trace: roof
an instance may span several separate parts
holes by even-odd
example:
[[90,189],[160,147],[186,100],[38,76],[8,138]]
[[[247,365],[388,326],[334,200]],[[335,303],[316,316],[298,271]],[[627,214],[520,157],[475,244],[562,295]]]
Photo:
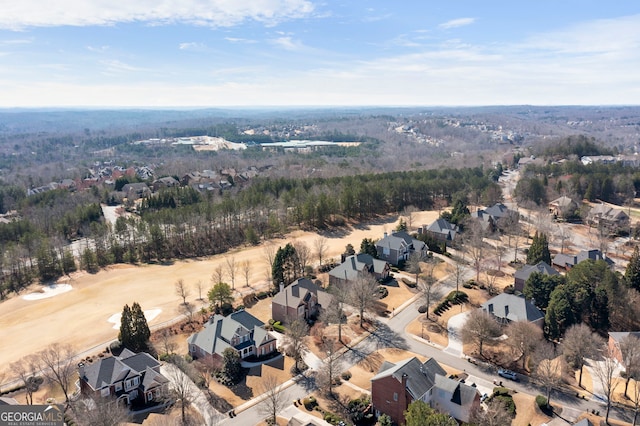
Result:
[[414,251],[420,251],[428,249],[425,243],[410,236],[407,232],[403,231],[399,231],[393,233],[389,235],[385,235],[382,239],[376,242],[376,247],[387,247],[396,250],[400,250],[406,247],[413,246]]
[[501,319],[505,319],[513,322],[518,321],[525,321],[534,322],[544,318],[544,314],[529,301],[522,297],[506,293],[501,293],[482,304],[482,309],[492,314],[496,317]]
[[569,197],[565,196],[562,196],[550,202],[549,201],[549,205],[557,206],[560,208],[567,208],[572,206],[576,206],[577,208],[577,203],[574,201]]
[[311,294],[319,298],[319,293],[325,293],[322,289],[307,278],[300,278],[276,294],[273,299],[272,303],[295,308],[307,302]]
[[640,331],[635,331],[633,332],[609,332],[608,334],[615,342],[619,342],[626,337],[630,335],[640,338]]
[[590,250],[584,250],[575,255],[562,254],[558,254],[553,258],[552,263],[565,268],[574,266],[581,262],[585,260],[591,260],[595,261],[599,260],[603,260],[609,264],[609,265],[613,265],[615,263],[609,258],[604,256],[600,250],[596,249]]
[[438,389],[442,389],[452,396],[450,401],[457,405],[465,407],[469,407],[472,405],[478,394],[477,388],[468,385],[459,381],[451,379],[441,374],[436,374],[435,379],[435,387]]
[[361,253],[359,254],[346,257],[343,263],[330,270],[329,275],[333,276],[340,279],[344,279],[350,281],[357,279],[358,275],[364,271],[376,273],[382,273],[386,267],[387,263],[386,261],[374,258],[368,254]]
[[453,240],[458,230],[457,226],[452,224],[445,219],[441,218],[438,218],[427,227],[427,231],[440,234],[444,234],[448,240]]
[[540,273],[546,275],[559,275],[559,272],[554,269],[544,261],[542,261],[535,265],[526,265],[514,273],[514,277],[525,281],[529,278],[531,274],[535,272]]
[[435,383],[436,374],[446,375],[445,370],[439,365],[435,359],[431,358],[422,364],[415,356],[395,364],[386,361],[383,363],[378,374],[371,378],[371,382],[387,377],[392,377],[401,383],[404,375],[406,378],[406,389],[411,394],[414,399],[418,399],[432,388]]
[[211,317],[203,330],[190,336],[187,340],[188,344],[195,345],[210,354],[222,354],[226,348],[235,347],[231,343],[234,336],[250,334],[250,344],[254,344],[259,345],[266,341],[276,340],[269,332],[264,329],[264,324],[260,320],[244,310],[240,310],[233,313],[226,317],[217,314]]
[[485,212],[491,216],[496,219],[502,218],[507,216],[511,213],[507,207],[503,204],[499,203],[494,204],[494,205],[484,209]]
[[[114,357],[102,358],[98,362],[91,364],[85,364],[83,368],[84,372],[82,376],[87,384],[93,389],[97,390],[130,377],[141,375],[155,368],[159,367],[160,363],[145,351],[134,355],[131,351],[123,351],[119,357]],[[149,380],[167,380],[158,373],[154,373],[154,378]]]

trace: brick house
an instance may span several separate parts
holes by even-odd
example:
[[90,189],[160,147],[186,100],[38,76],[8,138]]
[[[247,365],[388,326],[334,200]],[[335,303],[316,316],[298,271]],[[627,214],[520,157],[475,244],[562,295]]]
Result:
[[345,258],[344,262],[329,271],[329,286],[341,283],[346,283],[354,281],[362,274],[370,274],[377,280],[383,280],[389,277],[390,270],[390,266],[387,261],[373,258],[370,254],[361,253],[356,255],[349,256]]
[[632,336],[636,338],[640,338],[640,330],[635,332],[609,332],[608,345],[610,352],[618,362],[622,365],[624,365],[623,362],[622,354],[620,350],[620,342],[629,336]]
[[522,292],[526,283],[526,282],[533,273],[540,273],[544,275],[559,275],[559,272],[554,269],[544,261],[542,261],[535,265],[526,265],[514,273],[514,286],[515,290]]
[[395,424],[404,425],[404,412],[412,401],[422,400],[438,411],[450,414],[460,421],[468,423],[472,410],[480,404],[480,396],[476,388],[455,380],[448,378],[444,369],[432,358],[422,363],[415,357],[394,364],[386,361],[381,366],[378,374],[371,379],[371,399],[375,415],[387,414]]
[[80,363],[78,367],[80,388],[83,395],[95,397],[111,397],[121,400],[125,400],[127,404],[137,403],[146,404],[159,400],[167,393],[169,380],[160,373],[160,363],[148,353],[142,352],[137,354],[125,349],[118,357],[114,356],[100,359],[96,362],[90,364]]

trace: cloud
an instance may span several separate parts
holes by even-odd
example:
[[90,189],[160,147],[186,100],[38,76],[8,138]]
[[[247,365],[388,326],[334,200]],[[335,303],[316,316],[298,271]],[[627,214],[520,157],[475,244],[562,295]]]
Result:
[[257,41],[256,40],[240,38],[230,37],[225,37],[224,39],[232,43],[241,43],[250,44],[257,43]]
[[186,42],[184,43],[180,43],[179,45],[179,49],[182,50],[200,52],[205,51],[207,50],[207,46],[205,44],[196,42]]
[[105,60],[100,63],[105,67],[104,69],[105,73],[112,74],[117,74],[125,72],[135,72],[144,71],[144,69],[133,66],[122,62],[118,60]]
[[13,39],[9,40],[4,40],[0,41],[0,45],[17,45],[30,44],[34,41],[30,39]]
[[100,0],[52,0],[43,8],[41,0],[20,0],[4,4],[0,20],[0,29],[21,30],[31,27],[79,26],[107,26],[119,23],[142,22],[156,25],[180,23],[216,27],[227,27],[236,25],[248,19],[270,25],[283,21],[308,16],[315,10],[310,0],[262,0],[240,1],[216,0],[182,0],[178,2],[167,0],[144,0],[107,2]]
[[303,49],[304,45],[299,41],[294,39],[290,36],[285,36],[274,39],[269,40],[274,44],[286,50],[294,51]]
[[476,18],[457,18],[459,19],[454,19],[440,24],[438,27],[442,29],[448,29],[460,27],[472,24],[476,21]]
[[105,45],[103,46],[87,46],[87,50],[91,51],[92,52],[102,53],[105,52],[110,49],[110,46]]

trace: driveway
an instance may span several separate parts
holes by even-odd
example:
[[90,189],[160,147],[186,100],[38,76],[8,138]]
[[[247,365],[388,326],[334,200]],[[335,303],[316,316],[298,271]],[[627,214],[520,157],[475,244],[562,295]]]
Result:
[[450,354],[455,356],[462,357],[463,355],[463,345],[461,336],[460,331],[466,322],[468,317],[469,311],[452,316],[447,323],[448,337],[448,346],[443,350]]

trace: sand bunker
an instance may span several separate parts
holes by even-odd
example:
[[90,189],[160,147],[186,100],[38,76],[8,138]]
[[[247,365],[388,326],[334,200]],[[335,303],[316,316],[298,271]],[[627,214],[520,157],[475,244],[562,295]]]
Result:
[[37,300],[52,297],[69,291],[74,288],[69,284],[55,284],[48,286],[44,286],[40,292],[36,292],[27,294],[22,297],[25,300]]
[[[121,318],[122,312],[116,313],[107,319],[107,321],[114,324],[113,329],[119,330],[121,323]],[[148,323],[150,322],[159,315],[163,311],[160,309],[152,309],[143,311]]]

